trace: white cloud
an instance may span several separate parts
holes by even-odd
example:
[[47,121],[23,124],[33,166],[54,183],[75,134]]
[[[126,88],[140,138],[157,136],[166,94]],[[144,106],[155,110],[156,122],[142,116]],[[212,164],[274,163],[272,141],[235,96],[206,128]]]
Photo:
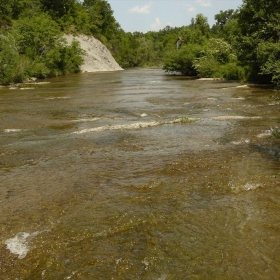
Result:
[[[181,6],[185,9],[183,10],[186,10],[187,13],[192,13],[190,14],[196,13],[196,9],[192,6],[190,4],[182,3],[180,0],[179,5]],[[195,0],[198,1],[203,1],[201,0]]]
[[196,0],[196,2],[202,6],[208,7],[211,6],[211,0]]
[[152,4],[146,4],[148,5],[140,6],[136,6],[130,9],[129,10],[130,13],[144,14],[148,14],[150,13],[151,5]]
[[195,13],[196,11],[194,7],[189,7],[187,10],[188,13]]
[[159,18],[156,18],[155,22],[151,25],[151,29],[154,31],[156,31],[160,30],[161,26],[162,28],[162,23],[161,23]]

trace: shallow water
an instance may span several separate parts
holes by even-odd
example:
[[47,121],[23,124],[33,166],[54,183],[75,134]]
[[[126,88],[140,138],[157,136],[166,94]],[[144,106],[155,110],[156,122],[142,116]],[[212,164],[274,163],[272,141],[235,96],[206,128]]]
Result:
[[270,136],[270,128],[276,126],[279,115],[279,104],[270,97],[276,92],[270,90],[217,81],[201,81],[165,75],[160,69],[135,69],[109,73],[91,73],[67,76],[12,88],[0,88],[0,271],[2,279],[193,279],[280,279],[280,228],[279,141]]

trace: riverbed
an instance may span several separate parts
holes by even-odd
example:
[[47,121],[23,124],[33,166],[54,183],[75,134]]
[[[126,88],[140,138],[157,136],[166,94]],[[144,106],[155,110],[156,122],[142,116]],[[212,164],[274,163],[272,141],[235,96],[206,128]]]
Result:
[[277,92],[271,89],[231,82],[190,79],[186,77],[166,75],[161,69],[132,69],[123,71],[103,73],[88,73],[72,75],[0,89],[0,269],[1,279],[148,279],[155,280],[184,279],[280,279],[280,181],[280,141],[270,135],[279,122],[279,103],[273,97]]

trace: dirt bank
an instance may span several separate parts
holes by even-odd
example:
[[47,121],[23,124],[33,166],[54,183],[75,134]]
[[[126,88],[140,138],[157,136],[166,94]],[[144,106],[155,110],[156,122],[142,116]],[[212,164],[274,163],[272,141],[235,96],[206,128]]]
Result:
[[81,35],[77,36],[69,35],[65,35],[66,39],[69,43],[76,39],[80,44],[81,48],[85,50],[87,54],[84,57],[84,63],[81,67],[81,72],[89,72],[110,71],[114,71],[123,70],[115,60],[108,49],[98,40],[91,36]]

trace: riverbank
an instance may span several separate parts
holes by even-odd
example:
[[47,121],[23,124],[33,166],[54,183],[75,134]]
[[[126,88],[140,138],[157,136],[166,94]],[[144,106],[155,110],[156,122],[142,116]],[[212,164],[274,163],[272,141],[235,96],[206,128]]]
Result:
[[[116,61],[106,46],[104,45],[98,40],[92,36],[87,36],[82,34],[77,36],[67,34],[64,37],[69,45],[74,39],[80,43],[80,47],[84,50],[86,54],[82,56],[83,58],[83,63],[80,68],[82,73],[95,72],[104,72],[119,71],[124,70]],[[8,86],[11,89],[24,89],[27,87],[19,87],[23,84],[31,84],[36,83],[34,84],[42,83],[37,81],[37,78],[33,77],[29,77],[22,83],[10,83]],[[4,85],[0,83],[0,88],[4,88],[8,85]]]

